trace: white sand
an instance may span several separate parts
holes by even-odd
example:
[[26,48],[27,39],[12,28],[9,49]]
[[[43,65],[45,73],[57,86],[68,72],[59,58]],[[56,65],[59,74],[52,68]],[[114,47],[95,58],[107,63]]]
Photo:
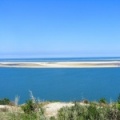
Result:
[[73,103],[69,103],[57,102],[53,102],[55,103],[50,103],[44,106],[45,112],[45,114],[48,118],[52,116],[57,116],[58,111],[62,108],[65,107],[70,107],[74,105]]
[[[74,103],[70,102],[55,102],[51,103],[48,103],[48,104],[44,106],[45,111],[45,115],[49,118],[52,116],[56,117],[58,113],[59,110],[64,107],[70,107],[74,106]],[[84,104],[86,103],[80,102],[79,104],[84,106],[87,105],[86,106],[90,104]]]
[[120,67],[120,61],[104,61],[100,62],[102,61],[99,61],[95,62],[0,62],[0,67],[15,67],[30,68],[90,68],[94,67],[92,68],[97,67]]

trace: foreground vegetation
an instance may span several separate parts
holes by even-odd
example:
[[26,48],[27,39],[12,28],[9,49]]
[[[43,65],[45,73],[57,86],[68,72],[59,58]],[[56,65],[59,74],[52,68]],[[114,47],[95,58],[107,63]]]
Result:
[[5,98],[6,99],[1,99],[0,102],[1,105],[9,105],[9,109],[8,107],[0,108],[0,120],[120,120],[120,95],[115,103],[108,104],[106,100],[104,98],[100,99],[98,102],[90,102],[86,100],[84,100],[82,105],[81,106],[80,102],[74,102],[74,105],[70,107],[64,107],[59,110],[57,116],[48,117],[45,113],[44,105],[47,104],[44,102],[40,102],[37,100],[33,98],[29,100],[23,105],[18,106],[18,105],[11,103],[9,99]]

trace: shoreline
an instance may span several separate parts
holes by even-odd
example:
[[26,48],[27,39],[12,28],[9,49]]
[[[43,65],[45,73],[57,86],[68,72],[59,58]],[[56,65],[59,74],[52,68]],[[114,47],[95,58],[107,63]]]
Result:
[[23,68],[100,68],[104,67],[102,68],[116,67],[120,67],[120,61],[99,61],[95,62],[97,61],[94,61],[90,62],[0,62],[0,67],[8,67]]

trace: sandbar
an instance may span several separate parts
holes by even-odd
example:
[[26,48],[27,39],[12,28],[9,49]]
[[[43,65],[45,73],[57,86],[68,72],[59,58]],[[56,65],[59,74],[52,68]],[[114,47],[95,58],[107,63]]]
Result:
[[120,61],[94,61],[96,62],[91,61],[93,62],[0,62],[0,67],[11,67],[26,68],[95,68],[99,67],[97,68],[104,67],[102,68],[106,67],[104,68],[109,67],[120,67]]

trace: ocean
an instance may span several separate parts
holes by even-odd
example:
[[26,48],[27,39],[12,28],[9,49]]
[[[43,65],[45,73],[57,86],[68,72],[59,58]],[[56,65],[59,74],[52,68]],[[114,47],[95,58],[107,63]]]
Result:
[[120,57],[83,57],[79,58],[79,57],[74,58],[70,57],[72,58],[16,58],[12,59],[11,57],[11,59],[7,58],[8,59],[3,58],[3,60],[1,57],[0,62],[73,62],[86,61],[86,62],[89,61],[120,61]]
[[[9,98],[10,100],[14,100],[15,96],[19,96],[19,102],[20,104],[25,102],[26,100],[30,98],[29,90],[30,92],[31,90],[34,96],[42,101],[80,101],[84,99],[91,100],[89,101],[94,101],[98,100],[103,97],[107,99],[109,103],[111,101],[116,101],[117,98],[120,92],[120,69],[119,67],[117,68],[0,68],[0,99],[5,98]],[[107,61],[111,60],[118,61],[120,60],[119,58],[98,58],[100,59],[94,58],[96,59],[92,58],[91,59],[87,58],[82,59],[78,58],[70,58],[72,59],[64,58],[65,59],[55,58],[47,59],[43,58],[45,59],[1,59],[0,61],[31,61],[37,62],[46,61],[99,61]]]

